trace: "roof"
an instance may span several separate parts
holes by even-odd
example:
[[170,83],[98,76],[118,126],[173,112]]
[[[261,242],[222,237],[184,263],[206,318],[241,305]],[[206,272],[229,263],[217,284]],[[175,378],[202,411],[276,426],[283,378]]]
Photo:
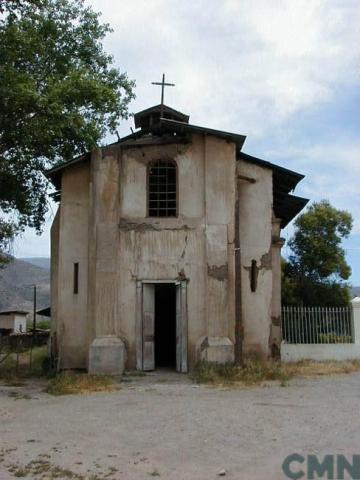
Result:
[[246,136],[229,132],[199,126],[180,122],[173,120],[165,118],[160,118],[160,126],[165,127],[165,130],[168,130],[181,133],[187,133],[185,132],[196,133],[214,136],[230,141],[232,141],[236,144],[237,148],[241,149],[246,139]]
[[[210,135],[235,143],[237,160],[243,160],[272,170],[273,176],[274,211],[276,216],[282,219],[281,227],[284,228],[304,207],[309,200],[289,194],[305,176],[275,164],[241,152],[246,136],[242,135],[195,125],[187,123],[190,117],[165,105],[162,112],[165,117],[160,117],[161,111],[161,105],[157,105],[135,114],[135,126],[142,128],[111,145],[119,145],[123,148],[132,148],[153,145],[184,142],[189,140],[191,134]],[[47,171],[46,175],[59,190],[61,186],[61,175],[63,170],[80,163],[91,160],[90,152],[58,165]]]
[[294,190],[299,181],[303,179],[304,175],[258,158],[238,151],[237,156],[237,160],[243,160],[272,170],[273,174],[273,205],[275,216],[281,219],[281,228],[284,228],[305,206],[309,200],[298,196],[290,195],[289,192]]
[[8,315],[13,314],[26,315],[30,312],[27,311],[17,310],[10,310],[6,311],[2,311],[1,310],[0,315]]
[[49,305],[48,307],[41,309],[37,311],[37,314],[43,316],[51,317],[51,308]]
[[159,122],[161,116],[170,119],[179,121],[184,123],[188,123],[189,119],[189,115],[183,113],[165,105],[160,104],[141,111],[135,114],[134,117],[135,128],[145,128]]
[[[140,137],[143,137],[151,133],[158,137],[152,144],[158,144],[165,143],[160,139],[167,133],[178,133],[182,134],[191,133],[198,133],[198,134],[215,136],[235,143],[237,148],[240,150],[245,142],[246,136],[233,133],[190,124],[166,118],[160,118],[158,123],[152,125],[135,132],[121,139],[117,142],[115,144],[127,147],[136,146],[136,142],[139,142]],[[56,183],[56,175],[62,172],[63,170],[81,162],[90,160],[90,153],[88,152],[85,154],[77,157],[69,161],[57,165],[45,172],[46,176]],[[175,139],[173,136],[172,141],[179,140],[179,138]],[[149,142],[146,138],[144,144],[149,143]],[[169,143],[169,139],[165,142]]]

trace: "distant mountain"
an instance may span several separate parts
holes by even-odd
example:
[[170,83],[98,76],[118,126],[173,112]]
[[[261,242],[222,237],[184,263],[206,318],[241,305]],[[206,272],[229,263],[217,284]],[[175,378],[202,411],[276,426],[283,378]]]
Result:
[[[37,310],[49,306],[50,298],[50,273],[48,268],[43,268],[23,260],[13,259],[10,263],[0,270],[0,311],[4,310],[17,309],[28,311],[32,311],[33,307],[33,285],[37,284]],[[45,258],[42,260],[50,260]]]
[[34,265],[45,269],[50,270],[50,258],[46,257],[31,257],[27,258],[24,258],[18,259],[27,262]]
[[360,296],[360,286],[356,287],[352,287],[352,295],[353,297],[358,296]]

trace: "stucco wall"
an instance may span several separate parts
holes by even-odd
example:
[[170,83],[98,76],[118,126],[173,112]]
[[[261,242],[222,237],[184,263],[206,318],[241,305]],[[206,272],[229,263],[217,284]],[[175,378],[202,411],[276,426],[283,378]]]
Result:
[[18,333],[19,332],[25,333],[27,330],[27,326],[26,322],[27,320],[26,316],[22,315],[15,315],[14,320],[14,332]]
[[[51,237],[51,248],[50,281],[51,311],[51,327],[52,333],[56,333],[57,331],[58,302],[59,302],[58,290],[59,270],[59,246],[60,224],[60,206],[59,206],[52,224],[50,233]],[[53,352],[54,356],[57,352]]]
[[360,345],[354,344],[295,344],[297,345],[283,343],[281,346],[281,360],[285,362],[295,362],[303,360],[326,361],[335,361],[358,360],[360,359]]
[[[244,324],[244,353],[268,354],[272,305],[272,258],[271,249],[272,227],[272,171],[244,162],[237,166],[234,144],[211,136],[193,135],[191,143],[123,148],[117,144],[92,152],[91,162],[67,169],[63,174],[61,208],[53,226],[53,297],[63,368],[87,367],[89,344],[96,338],[112,335],[122,338],[127,348],[128,356],[126,368],[136,368],[136,318],[137,314],[136,289],[137,281],[187,279],[188,343],[188,357],[190,366],[196,362],[209,345],[210,337],[218,353],[223,345],[233,354],[235,323],[235,272],[234,259],[235,213],[237,173],[254,178],[256,183],[240,182],[240,230],[243,292],[242,305]],[[178,218],[147,218],[147,167],[149,162],[160,159],[176,161],[178,169]],[[249,268],[253,259],[257,260],[258,276],[256,293],[250,291]],[[79,295],[73,295],[73,262],[79,262]],[[57,236],[59,245],[57,262]]]
[[22,315],[14,314],[10,314],[6,315],[0,315],[0,329],[12,330],[12,332],[17,333],[21,332],[24,333],[26,332],[26,316]]
[[[59,223],[60,221],[59,244],[58,283],[57,287],[58,299],[56,310],[56,326],[59,344],[60,368],[86,368],[88,352],[88,333],[87,310],[88,286],[88,242],[89,190],[89,164],[79,164],[64,172],[62,178],[62,196]],[[79,294],[74,294],[73,288],[74,270],[74,263],[79,263]]]
[[282,338],[281,327],[281,249],[284,243],[284,239],[281,238],[281,220],[273,217],[272,222],[272,294],[271,317],[270,344],[271,353],[273,357],[278,358],[280,357],[280,347]]
[[[251,183],[247,181],[239,181],[240,236],[242,272],[241,276],[242,290],[242,314],[244,330],[243,350],[245,354],[256,354],[263,356],[270,353],[269,348],[269,341],[272,307],[272,292],[273,288],[272,281],[272,204],[273,200],[272,185],[272,171],[241,160],[238,166],[238,173],[245,177],[253,179],[256,183]],[[256,261],[257,271],[257,282],[256,291],[252,293],[250,280],[252,259]]]
[[[228,231],[233,232],[234,212],[234,146],[223,141],[194,135],[192,145],[173,145],[125,150],[122,156],[120,170],[120,230],[119,293],[121,318],[116,332],[127,339],[130,354],[128,366],[135,367],[135,352],[136,280],[174,280],[178,278],[188,278],[188,351],[190,364],[196,362],[196,343],[207,335],[231,335],[228,300],[234,290],[232,271],[228,266]],[[178,218],[146,218],[146,191],[147,165],[151,160],[174,158],[178,167]]]

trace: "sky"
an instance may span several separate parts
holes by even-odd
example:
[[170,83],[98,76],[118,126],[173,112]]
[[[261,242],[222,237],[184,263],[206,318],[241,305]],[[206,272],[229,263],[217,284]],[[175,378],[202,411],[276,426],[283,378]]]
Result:
[[[165,104],[190,115],[190,123],[242,134],[248,136],[242,151],[307,175],[294,192],[313,201],[328,199],[334,207],[350,211],[354,219],[352,234],[344,243],[348,261],[352,268],[351,283],[360,286],[360,23],[360,0],[205,0],[87,0],[87,4],[102,13],[102,21],[110,23],[114,31],[104,41],[105,49],[113,55],[116,66],[136,80],[136,100],[129,106],[132,113],[160,103],[160,89],[150,83],[159,80],[165,71],[167,81],[177,84],[165,90]],[[52,203],[42,237],[29,230],[15,242],[14,252],[17,257],[49,256],[49,228],[57,206]],[[119,130],[121,136],[130,134],[131,120],[120,123]],[[290,239],[293,229],[292,224],[282,232],[286,239]],[[290,252],[285,245],[283,254]]]

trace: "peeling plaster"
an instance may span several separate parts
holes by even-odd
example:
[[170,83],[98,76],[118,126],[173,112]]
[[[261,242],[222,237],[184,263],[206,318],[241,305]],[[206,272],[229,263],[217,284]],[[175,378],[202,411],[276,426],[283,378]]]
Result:
[[261,256],[260,263],[260,269],[264,269],[268,270],[272,268],[272,260],[271,249],[266,253]]
[[186,224],[170,226],[166,227],[165,225],[151,223],[143,222],[137,222],[129,221],[125,219],[121,219],[119,222],[119,229],[124,232],[133,231],[139,232],[152,231],[166,231],[189,230],[195,229]]
[[178,280],[183,281],[187,279],[187,277],[186,277],[184,269],[181,269],[178,273]]
[[208,265],[208,275],[220,281],[225,281],[228,275],[228,265],[227,263],[221,266],[217,266],[213,265],[213,266]]
[[205,350],[205,349],[209,347],[208,337],[205,337],[200,346],[200,350],[201,352]]
[[185,243],[184,248],[181,255],[181,258],[182,260],[185,256],[187,246],[188,242],[188,235],[186,235],[185,238]]
[[280,326],[281,322],[281,317],[279,316],[273,316],[271,317],[272,323],[272,325],[276,326]]

